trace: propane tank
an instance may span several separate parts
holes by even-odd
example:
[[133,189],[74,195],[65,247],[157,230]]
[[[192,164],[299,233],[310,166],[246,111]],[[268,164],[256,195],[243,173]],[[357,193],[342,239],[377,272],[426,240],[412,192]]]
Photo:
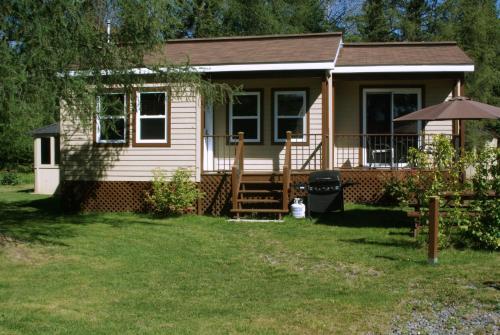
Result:
[[294,201],[292,205],[291,204],[292,214],[293,217],[298,219],[305,218],[305,212],[306,208],[301,198],[294,198]]

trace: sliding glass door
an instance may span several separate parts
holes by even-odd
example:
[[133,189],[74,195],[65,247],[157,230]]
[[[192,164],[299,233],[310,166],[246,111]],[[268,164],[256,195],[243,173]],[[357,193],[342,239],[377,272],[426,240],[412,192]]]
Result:
[[418,147],[419,140],[417,135],[420,129],[420,124],[417,122],[393,122],[395,118],[408,114],[421,108],[421,89],[417,88],[372,88],[363,90],[363,145],[364,151],[363,160],[364,166],[375,167],[394,167],[406,165],[408,149],[411,147]]

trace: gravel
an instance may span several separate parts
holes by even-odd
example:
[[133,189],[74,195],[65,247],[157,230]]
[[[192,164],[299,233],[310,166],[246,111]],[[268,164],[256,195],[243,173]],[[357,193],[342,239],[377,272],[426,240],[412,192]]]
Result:
[[430,307],[430,311],[422,312],[414,310],[409,321],[401,321],[401,317],[396,317],[394,320],[391,334],[396,335],[440,335],[449,334],[453,335],[472,334],[490,334],[495,335],[500,334],[500,311],[496,310],[492,311],[479,304],[474,304],[467,307],[467,310],[453,306],[438,306],[433,303]]

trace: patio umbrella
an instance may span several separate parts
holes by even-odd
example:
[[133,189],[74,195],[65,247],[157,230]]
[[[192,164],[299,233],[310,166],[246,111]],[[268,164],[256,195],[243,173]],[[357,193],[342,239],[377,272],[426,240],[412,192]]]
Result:
[[489,119],[500,119],[500,108],[490,105],[470,100],[468,97],[456,97],[445,102],[422,109],[394,119],[394,121],[412,121],[423,120],[427,121],[438,120],[466,120]]
[[[394,119],[394,121],[417,121],[421,120],[425,121],[442,120],[461,120],[496,119],[500,119],[500,108],[490,105],[470,100],[470,98],[464,97],[454,97],[454,98],[439,104],[427,107],[422,109]],[[463,122],[460,122],[460,141],[461,153],[463,154],[464,150],[465,138],[464,127]]]

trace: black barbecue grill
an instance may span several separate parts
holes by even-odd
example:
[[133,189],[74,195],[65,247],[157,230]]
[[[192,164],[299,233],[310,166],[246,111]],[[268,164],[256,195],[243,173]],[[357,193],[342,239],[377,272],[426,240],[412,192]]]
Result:
[[352,185],[355,183],[350,182],[342,184],[340,171],[326,170],[328,171],[323,171],[311,172],[309,177],[308,194],[308,203],[307,201],[309,217],[311,213],[327,213],[340,210],[340,211],[344,211],[344,188]]

